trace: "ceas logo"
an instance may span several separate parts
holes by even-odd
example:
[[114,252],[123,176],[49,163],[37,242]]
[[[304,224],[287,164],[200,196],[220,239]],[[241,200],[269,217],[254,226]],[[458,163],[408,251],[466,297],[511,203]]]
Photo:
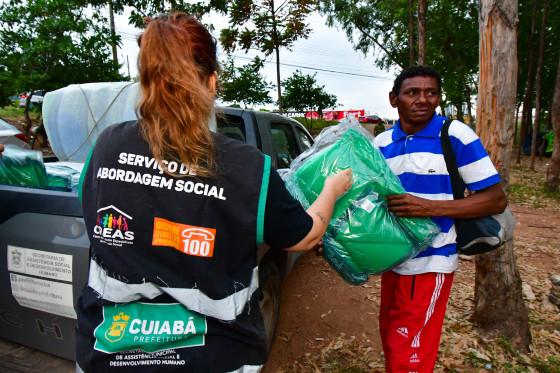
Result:
[[96,224],[93,229],[94,237],[99,239],[107,244],[120,246],[124,243],[127,244],[131,244],[134,239],[134,233],[130,228],[130,223],[132,217],[112,205],[101,208],[97,211],[97,217]]
[[105,338],[111,342],[116,342],[122,339],[127,325],[130,318],[130,316],[126,315],[122,312],[118,314],[113,316],[113,321],[111,325],[105,333]]
[[212,257],[215,239],[216,230],[211,228],[197,227],[173,222],[159,218],[154,218],[154,229],[152,245],[157,246],[169,246],[189,255],[204,257]]

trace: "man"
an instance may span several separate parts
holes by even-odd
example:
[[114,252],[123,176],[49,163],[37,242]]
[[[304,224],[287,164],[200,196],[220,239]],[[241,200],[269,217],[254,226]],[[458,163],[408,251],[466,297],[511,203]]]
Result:
[[453,200],[451,184],[442,152],[440,137],[441,128],[446,118],[438,116],[435,112],[441,98],[441,78],[435,70],[426,66],[415,66],[405,70],[395,79],[393,88],[389,95],[391,105],[398,110],[399,119],[394,127],[375,137],[374,145],[385,157],[389,166],[402,182],[407,194],[388,196],[387,201],[389,209],[398,216],[417,217],[429,217],[441,227],[441,231],[430,247],[382,276],[380,319],[380,330],[388,372],[432,372],[436,361],[442,326],[454,272],[458,267],[458,256],[456,248],[456,233],[452,218],[477,218],[501,212],[505,209],[507,203],[498,174],[476,134],[464,123],[453,121],[448,130],[457,160],[461,178],[472,195],[465,199]]

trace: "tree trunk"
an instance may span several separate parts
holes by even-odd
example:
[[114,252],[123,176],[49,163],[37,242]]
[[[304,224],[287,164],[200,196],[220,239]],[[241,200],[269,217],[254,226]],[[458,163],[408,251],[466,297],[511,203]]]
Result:
[[[110,21],[110,25],[111,35],[113,39],[115,37],[115,29],[114,16],[112,0],[109,0],[108,3]],[[112,47],[113,59],[113,60],[116,66],[118,66],[117,46],[115,41],[113,40],[111,42]]]
[[471,90],[467,83],[466,85],[465,83],[465,88],[467,96],[466,98],[467,108],[468,123],[471,127],[473,126],[472,115],[471,93]]
[[29,113],[29,111],[31,103],[31,99],[33,95],[34,91],[35,90],[31,90],[29,94],[26,98],[26,101],[24,110],[24,114],[26,121],[26,125],[24,129],[25,136],[29,136],[30,131],[32,126],[32,122]]
[[539,130],[540,126],[541,110],[541,86],[542,72],[544,56],[544,47],[546,26],[547,10],[548,4],[548,0],[544,0],[540,42],[539,53],[539,57],[537,70],[536,83],[536,105],[535,109],[536,113],[533,128],[533,132],[531,152],[531,160],[529,169],[534,172],[535,166],[535,162],[537,147],[537,137]]
[[[477,106],[477,122],[476,131],[500,174],[506,196],[509,192],[509,172],[512,148],[512,139],[515,121],[515,112],[517,85],[517,44],[518,8],[517,1],[501,0],[479,0],[479,88]],[[475,288],[475,308],[472,320],[480,327],[480,332],[491,338],[506,336],[511,340],[515,349],[527,351],[531,338],[528,323],[528,312],[523,300],[521,280],[513,252],[513,241],[486,255],[478,255],[475,260],[476,269]]]
[[464,118],[464,116],[462,108],[462,102],[457,102],[456,106],[457,110],[457,114],[456,119],[462,122],[463,122]]
[[513,138],[512,140],[514,146],[515,143],[515,139],[517,138],[518,132],[518,124],[519,112],[521,104],[520,104],[516,106],[516,113],[515,120],[516,126],[515,124]]
[[[533,48],[531,47],[529,51],[529,60],[527,82],[527,86],[523,103],[523,107],[521,121],[521,126],[519,134],[519,142],[517,152],[516,163],[520,164],[522,149],[524,140],[528,133],[530,118],[532,119],[533,82],[534,59],[533,56]],[[530,46],[534,46],[535,26],[535,22],[538,0],[534,0],[531,16],[531,25]]]
[[279,111],[280,115],[281,114],[283,113],[282,104],[281,88],[280,73],[280,64],[279,51],[279,47],[277,46],[275,47],[276,61],[277,82],[278,101]]
[[426,0],[418,0],[418,61],[418,65],[425,65],[426,61],[426,55],[425,57],[426,51]]
[[559,193],[560,163],[560,58],[557,71],[556,84],[550,113],[554,135],[554,142],[552,156],[550,160],[545,187],[549,191]]
[[415,64],[414,38],[414,16],[413,12],[414,0],[409,0],[409,66],[414,66]]
[[275,6],[274,1],[271,1],[269,5],[270,9],[272,13],[273,27],[273,37],[272,35],[273,40],[276,58],[277,88],[278,99],[279,113],[282,114],[283,112],[282,102],[281,87],[280,67],[279,46],[278,34],[277,27],[276,12],[277,8]]

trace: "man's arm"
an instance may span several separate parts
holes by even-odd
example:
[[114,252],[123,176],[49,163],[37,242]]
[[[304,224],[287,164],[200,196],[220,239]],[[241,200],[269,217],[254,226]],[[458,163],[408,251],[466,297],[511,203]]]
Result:
[[469,197],[457,200],[448,200],[444,201],[434,200],[430,200],[414,196],[410,194],[392,195],[387,197],[387,202],[389,209],[396,215],[402,217],[437,217],[442,216],[454,218],[478,218],[494,214],[503,212],[507,205],[507,200],[500,183],[498,183],[476,192]]

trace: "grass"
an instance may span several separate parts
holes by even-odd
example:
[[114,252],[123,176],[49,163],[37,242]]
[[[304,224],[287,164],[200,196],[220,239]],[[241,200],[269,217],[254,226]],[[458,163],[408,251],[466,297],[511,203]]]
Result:
[[[26,121],[24,113],[24,108],[18,108],[17,105],[18,101],[13,101],[13,106],[0,107],[0,118],[7,119],[24,122]],[[36,122],[40,120],[41,114],[40,110],[36,108],[32,108],[29,110],[29,114],[32,121]]]
[[0,108],[0,117],[5,118],[21,120],[25,120],[24,113],[24,109],[22,108],[18,108],[15,106],[5,106],[7,107]]
[[[531,170],[527,166],[511,166],[512,170],[518,171],[518,177],[510,178],[510,192],[509,197],[511,202],[529,204],[536,208],[541,208],[546,207],[552,203],[560,201],[560,193],[547,191],[545,188],[546,178],[546,169],[542,170]],[[547,160],[544,160],[546,166]]]

